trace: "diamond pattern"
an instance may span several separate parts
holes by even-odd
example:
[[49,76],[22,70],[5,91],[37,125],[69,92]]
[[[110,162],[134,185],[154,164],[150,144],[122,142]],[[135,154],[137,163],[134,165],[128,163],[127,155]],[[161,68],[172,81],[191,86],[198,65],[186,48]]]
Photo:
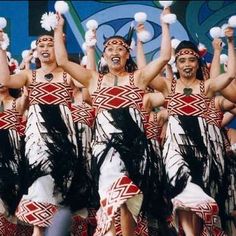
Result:
[[[190,210],[200,217],[203,221],[203,230],[201,234],[201,236],[206,236],[210,235],[219,236],[226,236],[226,235],[220,227],[220,219],[218,215],[219,211],[219,210],[218,206],[216,202],[205,202],[205,203],[200,204],[195,207],[190,207]],[[183,203],[179,201],[175,201],[174,203],[176,209],[177,208],[185,207]]]
[[101,207],[97,213],[98,226],[94,235],[95,236],[100,236],[105,234],[106,232],[110,227],[113,218],[121,205],[126,201],[134,196],[135,196],[141,193],[140,189],[126,176],[123,176],[113,183],[110,189],[107,193],[107,197],[101,200],[100,203]]
[[95,113],[94,109],[90,106],[83,102],[82,105],[72,105],[71,110],[72,116],[74,123],[78,123],[85,124],[90,127],[92,127],[94,121]]
[[5,110],[4,112],[0,112],[0,129],[16,129],[17,121],[17,112],[13,110]]
[[180,115],[196,116],[200,116],[205,117],[207,110],[207,105],[204,97],[200,94],[193,94],[189,96],[179,93],[175,93],[170,100],[168,107],[167,107],[171,115],[177,114]]
[[118,109],[116,108],[127,107],[131,107],[136,108],[141,111],[142,109],[142,100],[144,93],[144,91],[134,86],[126,85],[124,86],[118,86],[114,88],[110,87],[104,87],[99,90],[95,91],[93,95],[92,96],[93,102],[93,106],[96,110],[96,112],[100,112],[101,110]]
[[40,227],[48,227],[51,223],[52,218],[56,212],[58,208],[54,205],[45,203],[35,202],[28,200],[22,200],[19,205],[16,212],[16,216],[22,221],[30,224],[39,226]]
[[68,84],[64,83],[51,83],[33,82],[29,87],[29,95],[30,105],[39,103],[42,104],[49,104],[47,105],[55,104],[53,105],[60,104],[64,104],[66,105],[71,103],[72,91],[71,87]]

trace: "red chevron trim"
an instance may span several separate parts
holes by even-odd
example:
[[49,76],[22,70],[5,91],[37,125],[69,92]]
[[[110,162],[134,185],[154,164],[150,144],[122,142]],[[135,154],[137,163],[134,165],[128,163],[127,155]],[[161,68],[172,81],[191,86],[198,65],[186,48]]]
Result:
[[80,123],[85,124],[90,127],[92,127],[95,117],[95,109],[90,106],[84,103],[81,105],[72,105],[71,110],[72,116],[74,123]]
[[98,223],[94,236],[100,236],[105,234],[109,229],[111,225],[112,220],[115,216],[116,213],[122,204],[129,199],[138,194],[141,194],[141,190],[126,176],[122,176],[122,177],[118,179],[112,184],[111,188],[107,191],[107,195],[106,198],[102,199],[100,202],[101,207],[100,208],[97,212],[96,219],[97,217],[97,225]]
[[[226,235],[220,227],[220,219],[218,215],[219,211],[219,208],[216,202],[206,202],[201,204],[200,204],[195,207],[190,207],[190,210],[200,217],[203,221],[203,231],[201,234],[201,236],[206,236],[210,235],[219,236],[226,236]],[[176,201],[174,202],[175,208],[186,208],[182,202]]]
[[16,217],[17,215],[18,219],[24,222],[41,227],[46,227],[50,226],[51,222],[52,219],[57,210],[57,206],[53,205],[54,204],[36,202],[28,200],[22,200],[19,205],[16,212]]

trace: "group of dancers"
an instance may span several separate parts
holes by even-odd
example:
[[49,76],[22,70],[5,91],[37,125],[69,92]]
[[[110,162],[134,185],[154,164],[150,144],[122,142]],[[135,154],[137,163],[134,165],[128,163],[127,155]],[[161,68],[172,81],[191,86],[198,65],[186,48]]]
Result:
[[[90,236],[114,235],[131,236],[181,235],[190,236],[204,235],[219,236],[235,234],[236,200],[235,180],[236,166],[235,130],[224,128],[234,117],[236,97],[236,66],[233,31],[230,27],[225,29],[228,51],[228,61],[222,73],[220,62],[222,46],[221,39],[213,39],[214,54],[210,69],[203,61],[197,46],[189,41],[181,41],[174,51],[176,72],[172,70],[169,62],[173,53],[168,23],[163,20],[163,16],[170,13],[169,6],[162,11],[161,18],[162,35],[160,55],[147,64],[141,40],[137,42],[135,63],[130,54],[130,39],[116,35],[106,39],[104,43],[103,56],[106,63],[96,67],[94,47],[87,47],[87,65],[83,66],[68,56],[63,28],[65,19],[58,13],[58,22],[53,35],[49,33],[39,36],[36,42],[37,62],[36,68],[32,70],[29,57],[22,69],[15,74],[10,70],[6,51],[0,47],[0,187],[1,209],[0,222],[0,235],[23,235],[44,236],[52,223],[53,218],[60,209],[67,208],[72,212],[72,224],[68,231],[71,235]],[[2,31],[0,31],[0,43],[4,40]],[[12,93],[19,90],[18,95]]]

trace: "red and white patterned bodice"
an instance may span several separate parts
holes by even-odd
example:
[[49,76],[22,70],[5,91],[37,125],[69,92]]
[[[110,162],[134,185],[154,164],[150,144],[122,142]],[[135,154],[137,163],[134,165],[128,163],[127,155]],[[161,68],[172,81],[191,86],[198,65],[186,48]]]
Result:
[[15,98],[12,102],[12,107],[13,108],[9,109],[4,110],[6,111],[0,112],[0,129],[17,129],[18,121],[17,116],[18,118],[18,112],[16,110],[16,103]]
[[83,101],[81,105],[78,105],[72,104],[71,110],[72,116],[74,123],[80,123],[85,124],[90,127],[94,126],[93,125],[95,114],[94,108],[93,108],[89,105],[84,102]]
[[71,86],[67,83],[66,75],[67,75],[64,71],[63,76],[63,81],[65,82],[37,82],[36,79],[36,71],[32,71],[32,78],[33,82],[29,85],[28,89],[29,93],[29,97],[30,105],[39,104],[56,105],[63,104],[67,106],[70,106],[72,101],[72,90]]
[[176,85],[177,81],[174,79],[172,80],[171,91],[172,89],[171,94],[168,98],[167,107],[169,115],[178,115],[195,116],[199,116],[205,118],[206,116],[208,105],[209,99],[205,96],[205,92],[204,81],[200,81],[200,94],[194,94],[186,95],[181,93],[175,92]]
[[24,136],[25,135],[25,131],[27,122],[27,119],[23,117],[23,115],[18,114],[18,124],[17,129],[20,136]]
[[212,125],[216,125],[217,127],[221,128],[221,125],[223,118],[224,113],[220,110],[215,107],[215,97],[213,97],[210,102],[208,108],[206,119],[207,123]]
[[153,112],[153,120],[151,121],[149,120],[145,126],[146,133],[147,137],[147,139],[153,139],[158,141],[159,143],[160,141],[160,136],[162,128],[162,127],[158,125],[157,118],[157,113],[155,112]]
[[129,85],[118,86],[106,87],[101,87],[103,76],[99,76],[98,84],[97,85],[97,90],[92,94],[92,98],[93,106],[97,114],[103,110],[107,110],[116,109],[124,107],[130,107],[138,109],[141,113],[142,109],[142,100],[145,92],[134,85],[134,77],[133,73],[129,75],[129,79],[130,83]]

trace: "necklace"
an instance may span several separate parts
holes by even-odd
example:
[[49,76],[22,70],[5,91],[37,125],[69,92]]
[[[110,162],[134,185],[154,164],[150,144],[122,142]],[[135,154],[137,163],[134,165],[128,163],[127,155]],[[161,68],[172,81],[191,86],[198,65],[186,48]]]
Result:
[[197,80],[194,80],[191,84],[187,85],[180,79],[179,79],[181,83],[185,86],[183,90],[183,94],[187,95],[185,96],[190,96],[192,93],[193,89],[191,87],[195,82]]
[[4,104],[2,100],[0,103],[0,113],[4,112]]
[[47,72],[43,70],[45,69],[41,68],[43,72],[47,74],[44,75],[44,79],[49,82],[54,78],[52,77],[54,77],[52,72],[58,68],[56,67],[50,71],[47,73],[46,73]]
[[117,74],[114,74],[110,72],[109,73],[114,77],[114,81],[113,85],[116,86],[118,86],[118,78],[120,77],[117,77],[123,73],[123,71]]

